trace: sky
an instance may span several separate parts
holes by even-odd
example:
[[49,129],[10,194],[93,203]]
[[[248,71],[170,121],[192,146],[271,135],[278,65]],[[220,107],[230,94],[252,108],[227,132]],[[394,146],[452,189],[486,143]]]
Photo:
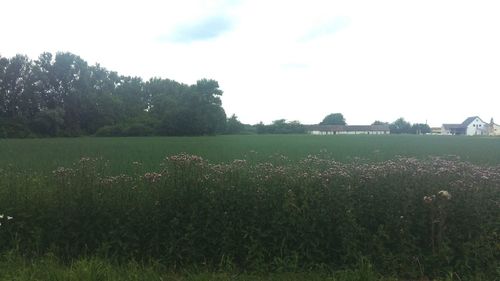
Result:
[[95,63],[123,75],[139,76],[146,80],[152,77],[168,78],[190,85],[203,78],[216,79],[223,91],[222,102],[227,115],[236,114],[242,122],[252,124],[280,119],[297,120],[305,124],[317,124],[329,113],[342,113],[349,125],[371,124],[375,120],[392,122],[401,116],[413,123],[427,123],[432,126],[439,126],[443,123],[460,123],[469,116],[479,116],[488,123],[492,117],[500,124],[500,0],[414,0],[341,1],[301,0],[120,0],[0,0],[0,55],[9,57],[22,53],[35,60],[42,52],[73,52],[91,64]]

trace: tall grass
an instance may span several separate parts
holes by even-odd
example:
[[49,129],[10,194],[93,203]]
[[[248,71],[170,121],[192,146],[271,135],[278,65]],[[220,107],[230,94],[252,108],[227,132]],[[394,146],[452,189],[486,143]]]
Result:
[[498,250],[500,213],[500,167],[475,165],[458,159],[438,158],[400,158],[379,162],[337,162],[326,156],[308,156],[300,160],[291,160],[282,155],[275,155],[272,162],[252,162],[241,159],[224,164],[212,163],[194,155],[180,154],[166,157],[156,169],[145,172],[140,162],[132,163],[132,168],[125,174],[110,175],[110,163],[102,159],[86,157],[67,167],[60,167],[50,172],[26,172],[7,167],[0,170],[0,214],[4,214],[0,231],[0,251],[14,251],[29,259],[50,253],[64,263],[88,257],[96,257],[121,264],[134,260],[146,263],[156,262],[174,270],[193,266],[215,271],[289,272],[323,270],[338,271],[357,267],[361,261],[373,266],[378,274],[403,278],[444,277],[451,273],[460,276],[477,276],[490,280],[498,274],[500,255]]
[[365,265],[353,270],[345,270],[334,272],[309,272],[287,273],[253,273],[237,272],[205,271],[192,268],[188,270],[176,271],[169,270],[157,263],[143,264],[133,261],[120,264],[113,263],[105,259],[93,257],[75,260],[68,264],[63,264],[54,256],[46,256],[33,260],[28,260],[14,254],[10,253],[0,258],[0,280],[11,281],[31,281],[46,280],[55,281],[59,280],[64,281],[154,281],[162,280],[181,281],[306,281],[389,281],[397,279],[384,278]]

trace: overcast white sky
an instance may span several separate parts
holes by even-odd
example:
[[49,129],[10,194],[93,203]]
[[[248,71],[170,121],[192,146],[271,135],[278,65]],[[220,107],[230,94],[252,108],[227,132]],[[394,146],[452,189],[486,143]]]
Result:
[[276,119],[298,120],[307,124],[318,123],[329,113],[342,112],[349,124],[369,124],[376,120],[392,122],[400,116],[413,123],[428,121],[431,126],[439,126],[443,123],[461,123],[467,116],[479,115],[486,123],[493,117],[498,124],[500,120],[500,1],[468,0],[368,1],[272,0],[157,0],[114,1],[96,0],[0,0],[0,55],[9,57],[21,52],[35,59],[42,52],[69,51],[80,56],[91,64],[98,63],[121,74],[148,78],[156,76],[190,84],[201,78],[217,79],[223,92],[223,105],[228,115],[234,113],[245,123],[270,122]]

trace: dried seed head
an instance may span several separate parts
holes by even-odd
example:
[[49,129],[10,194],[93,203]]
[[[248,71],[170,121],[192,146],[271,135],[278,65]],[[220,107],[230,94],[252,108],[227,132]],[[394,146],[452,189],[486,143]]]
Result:
[[451,195],[448,191],[444,190],[442,190],[438,192],[438,195],[443,198],[447,200],[450,200],[451,199]]

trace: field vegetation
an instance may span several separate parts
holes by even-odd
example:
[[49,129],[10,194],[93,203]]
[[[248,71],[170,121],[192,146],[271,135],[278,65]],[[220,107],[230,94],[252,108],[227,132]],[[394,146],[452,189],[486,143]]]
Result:
[[395,135],[318,136],[304,135],[227,135],[214,137],[139,137],[117,138],[58,138],[36,139],[0,139],[0,167],[11,165],[19,170],[28,170],[49,172],[60,166],[68,166],[82,157],[103,158],[109,162],[109,170],[119,173],[128,173],[139,168],[131,164],[135,162],[141,162],[141,171],[146,172],[157,168],[166,156],[185,152],[200,156],[214,163],[230,162],[235,159],[243,159],[251,163],[273,161],[273,157],[279,154],[284,155],[291,160],[297,161],[311,154],[322,154],[332,159],[342,162],[349,162],[355,160],[380,161],[392,159],[397,156],[416,157],[455,155],[468,162],[485,165],[500,165],[500,139],[492,137],[475,137]]
[[[0,267],[29,263],[24,272],[35,274],[45,262],[58,274],[69,276],[82,268],[96,266],[112,276],[131,263],[137,263],[136,270],[153,274],[166,274],[175,281],[177,274],[187,280],[239,280],[234,275],[250,281],[254,272],[264,276],[280,272],[274,279],[285,278],[287,272],[307,272],[312,280],[382,280],[381,276],[406,280],[437,278],[452,280],[495,280],[500,274],[500,176],[498,138],[456,138],[405,136],[345,136],[325,137],[303,136],[226,136],[208,138],[161,138],[6,140],[0,141],[0,253]],[[201,274],[190,276],[181,272],[187,269]],[[6,270],[0,278],[7,278],[12,271]]]

